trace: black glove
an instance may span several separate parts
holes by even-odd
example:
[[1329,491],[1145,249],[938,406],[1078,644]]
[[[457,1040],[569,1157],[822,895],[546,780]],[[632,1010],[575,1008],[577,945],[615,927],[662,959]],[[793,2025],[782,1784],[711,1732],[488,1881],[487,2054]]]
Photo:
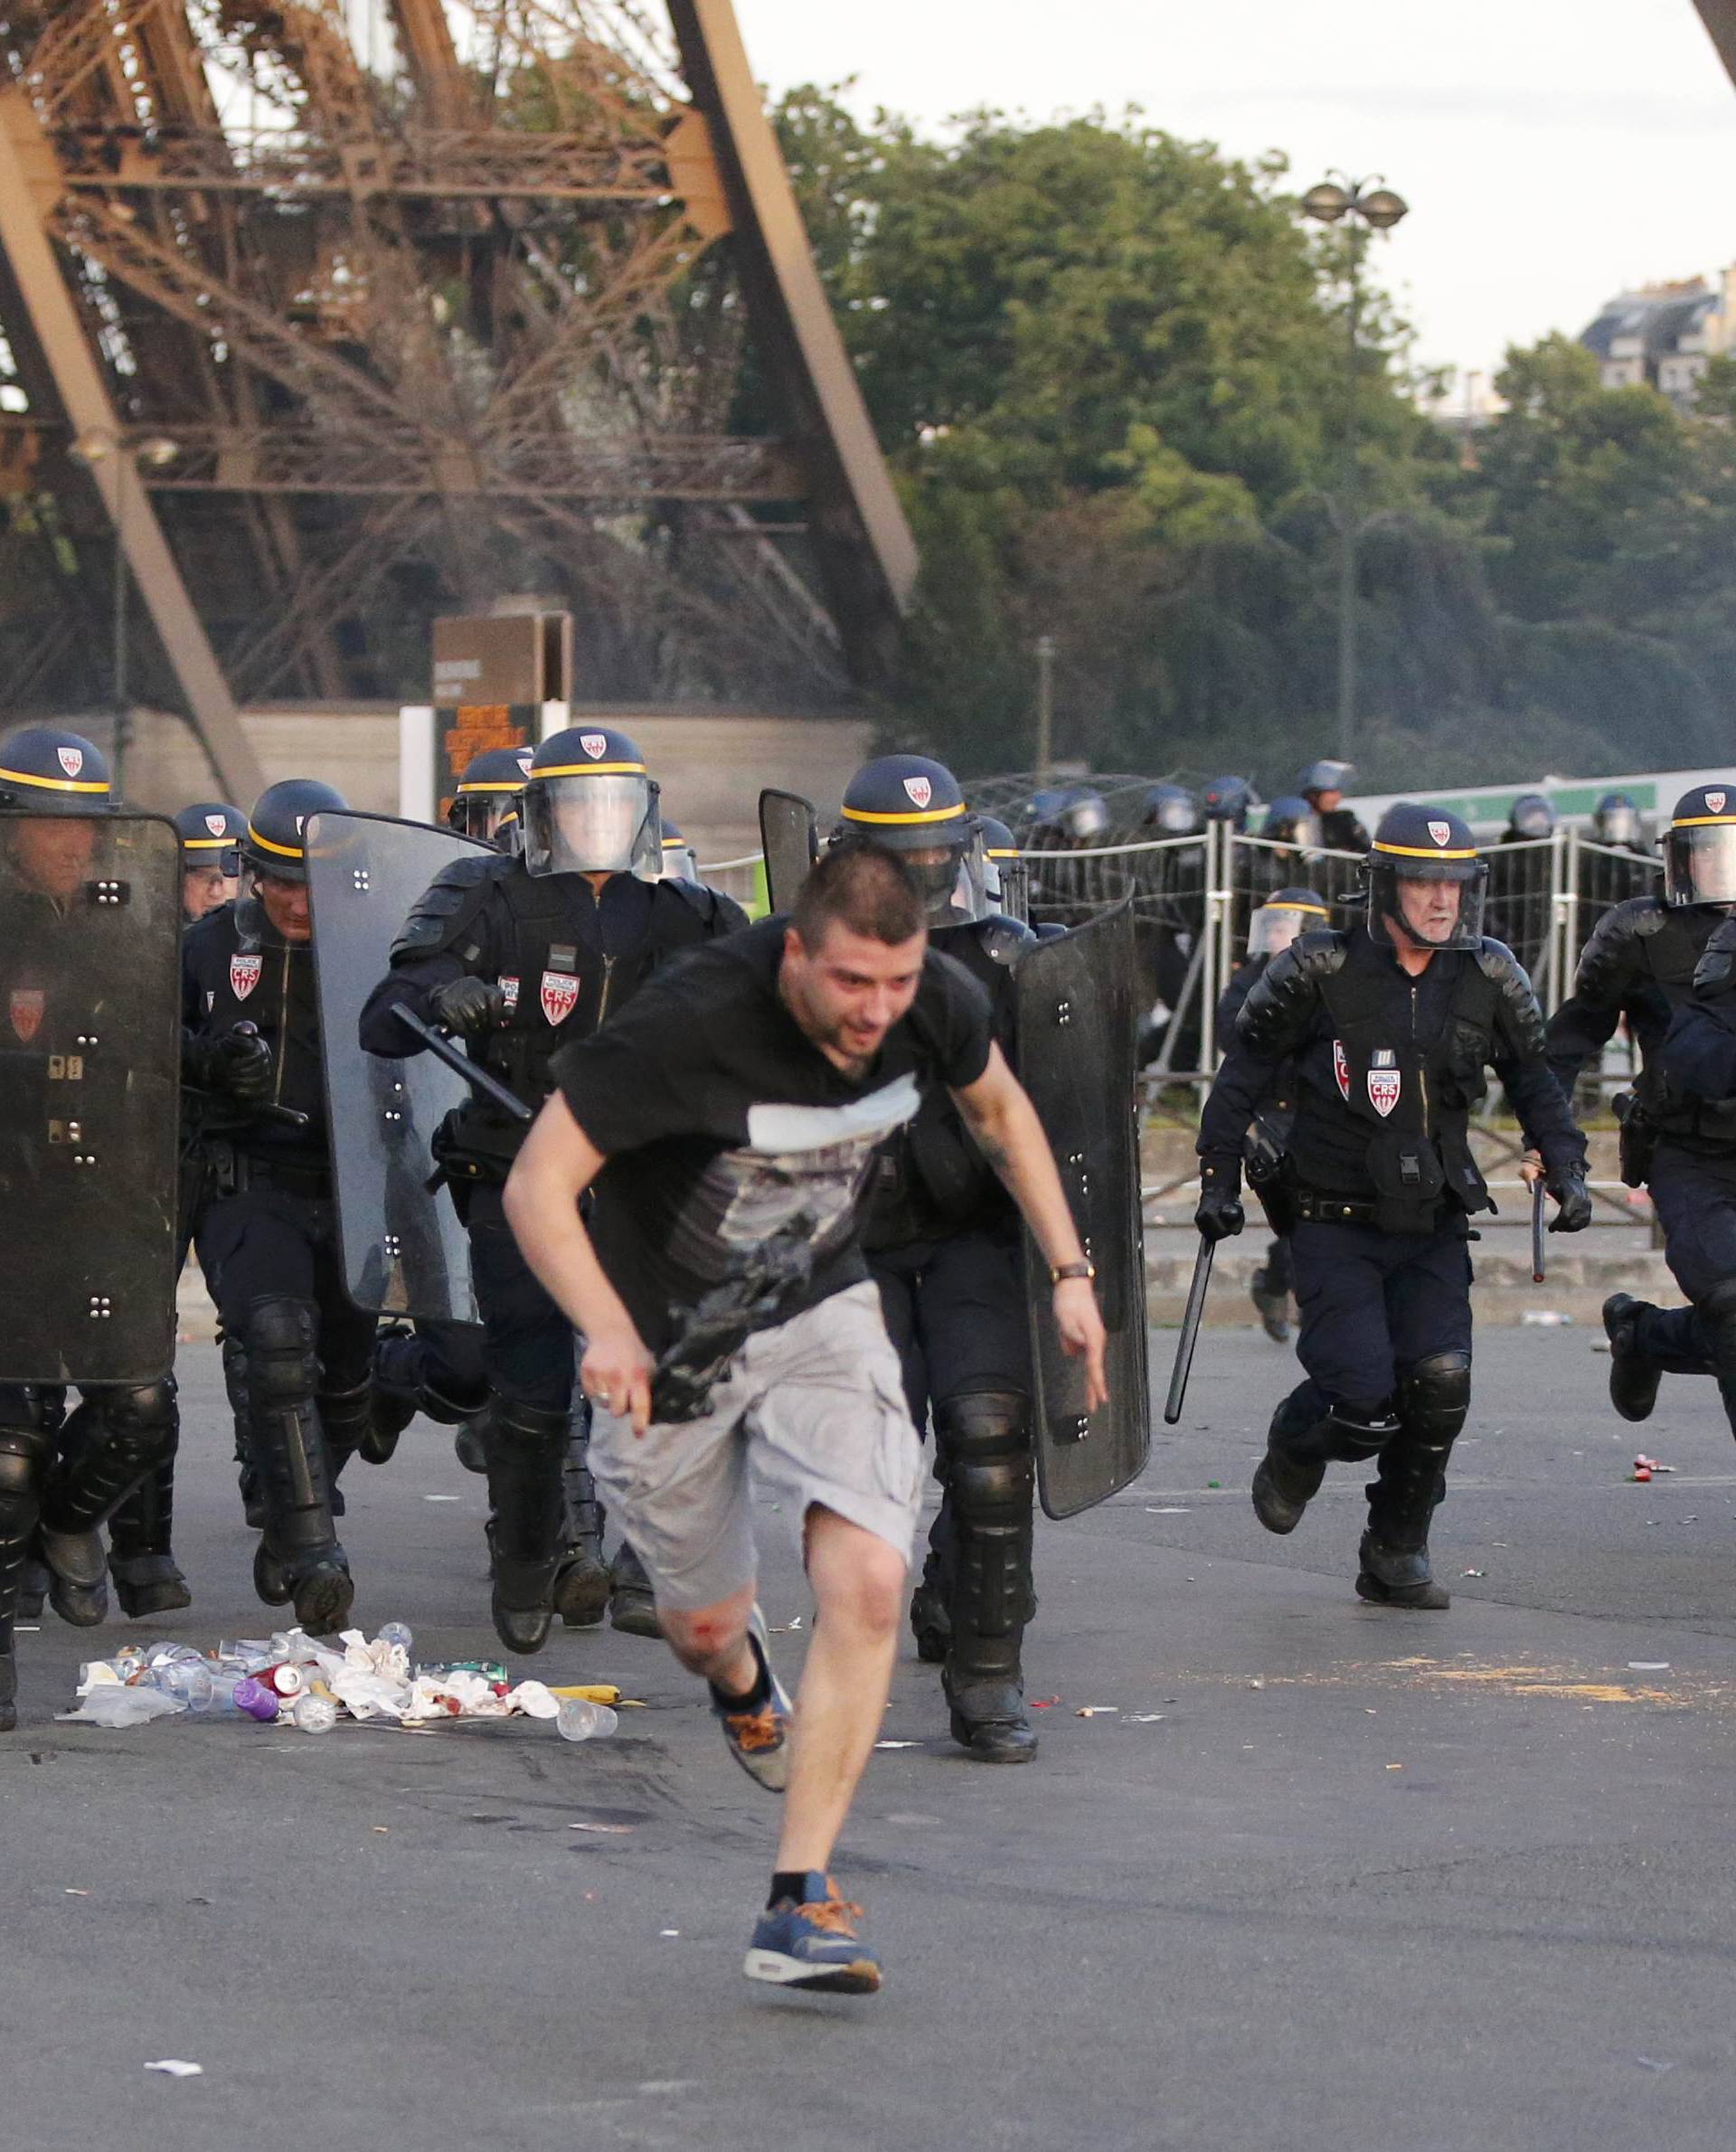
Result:
[[1696,994],[1708,998],[1714,998],[1729,991],[1736,978],[1736,912],[1722,920],[1705,945],[1694,974],[1693,985]]
[[197,1038],[188,1043],[184,1056],[186,1076],[198,1088],[223,1092],[241,1104],[263,1100],[270,1087],[274,1059],[267,1042],[250,1027]]
[[1205,1240],[1214,1243],[1241,1232],[1246,1217],[1241,1199],[1241,1161],[1235,1157],[1212,1156],[1201,1159],[1202,1191],[1194,1222]]
[[508,1012],[505,993],[498,984],[468,976],[439,987],[429,996],[429,1006],[437,1021],[448,1031],[462,1033],[481,1033],[499,1024]]
[[1550,1232],[1577,1232],[1589,1227],[1592,1221],[1593,1206],[1583,1168],[1578,1166],[1560,1170],[1549,1176],[1544,1185],[1558,1205],[1557,1215],[1549,1222]]

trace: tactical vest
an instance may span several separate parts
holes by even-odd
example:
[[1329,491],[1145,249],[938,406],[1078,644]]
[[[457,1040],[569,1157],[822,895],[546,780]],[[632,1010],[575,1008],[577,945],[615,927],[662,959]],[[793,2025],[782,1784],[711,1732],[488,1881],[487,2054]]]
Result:
[[[1643,967],[1672,1014],[1694,1001],[1693,975],[1708,939],[1723,920],[1722,911],[1697,908],[1665,908],[1653,930],[1635,939]],[[1640,1108],[1657,1133],[1708,1147],[1736,1148],[1736,1100],[1705,1100],[1678,1093],[1670,1084],[1654,1052],[1648,1051],[1634,1090]]]
[[[926,1091],[917,1115],[882,1145],[875,1163],[863,1230],[863,1246],[869,1251],[948,1237],[976,1225],[1013,1231],[1018,1216],[1012,1199],[979,1149],[944,1088]],[[1009,958],[1035,939],[1026,931],[1014,936],[1011,921],[991,920],[930,930],[930,946],[962,964],[990,995],[995,1037],[1011,1062],[1015,1052],[1015,1001]]]
[[252,1024],[274,1055],[274,1070],[268,1101],[307,1115],[307,1126],[298,1131],[279,1121],[259,1119],[239,1138],[248,1149],[301,1152],[325,1162],[326,1117],[313,945],[289,945],[274,939],[259,901],[248,896],[224,906],[187,930],[184,960],[198,989],[197,1034],[207,1037],[221,1035],[244,1023]]
[[[710,892],[684,893],[684,884],[651,883],[646,931],[637,941],[606,954],[597,944],[598,913],[574,902],[574,876],[532,876],[521,869],[492,881],[484,913],[453,946],[468,968],[496,980],[507,996],[506,1021],[468,1042],[469,1053],[534,1110],[554,1089],[550,1064],[561,1047],[589,1036],[669,957],[713,938],[718,925],[703,910]],[[447,1118],[433,1147],[444,1169],[453,1179],[503,1180],[524,1139],[525,1127],[483,1097],[475,1093]],[[469,956],[472,947],[498,964],[496,971],[486,972]]]
[[[1468,955],[1437,957],[1433,962],[1457,961],[1460,967],[1443,1021],[1430,1035],[1415,1036],[1417,1000],[1422,983],[1400,972],[1372,939],[1354,936],[1345,965],[1320,982],[1320,997],[1333,1027],[1333,1073],[1344,1109],[1367,1133],[1366,1166],[1375,1194],[1375,1224],[1387,1232],[1423,1232],[1435,1229],[1443,1200],[1450,1196],[1467,1213],[1494,1207],[1468,1144],[1468,1117],[1486,1093],[1486,1070],[1493,1047],[1499,988]],[[1300,1185],[1309,1187],[1307,1123],[1317,1109],[1306,1099],[1292,1132],[1291,1151]]]

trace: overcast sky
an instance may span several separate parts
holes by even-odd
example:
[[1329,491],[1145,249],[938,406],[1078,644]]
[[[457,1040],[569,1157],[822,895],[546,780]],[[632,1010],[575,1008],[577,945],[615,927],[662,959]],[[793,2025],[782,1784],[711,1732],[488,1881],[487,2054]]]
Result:
[[984,102],[1035,116],[1138,103],[1159,127],[1245,156],[1280,148],[1305,185],[1331,167],[1382,175],[1412,203],[1412,215],[1382,250],[1383,269],[1417,325],[1423,362],[1490,372],[1508,342],[1527,343],[1553,327],[1578,333],[1609,294],[1632,283],[1714,272],[1736,259],[1736,97],[1689,0],[1372,0],[1331,7],[1315,0],[736,0],[754,69],[773,90],[856,76],[861,106],[885,105],[929,124]]

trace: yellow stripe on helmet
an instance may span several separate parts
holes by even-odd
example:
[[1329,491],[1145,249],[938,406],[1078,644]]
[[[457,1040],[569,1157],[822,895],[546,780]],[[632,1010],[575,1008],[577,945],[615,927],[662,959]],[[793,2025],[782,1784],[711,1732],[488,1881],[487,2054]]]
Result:
[[222,836],[200,839],[188,837],[181,840],[182,849],[222,849],[233,848],[239,841],[235,836]]
[[569,765],[531,769],[525,781],[580,775],[617,774],[646,774],[646,766],[641,761],[589,763],[582,765]]
[[1711,826],[1722,826],[1736,823],[1736,814],[1680,817],[1674,820],[1670,826],[1674,829]]
[[304,848],[281,845],[263,837],[250,821],[248,825],[248,839],[265,851],[289,859],[303,860],[306,855]]
[[894,825],[903,826],[928,825],[963,818],[968,811],[963,801],[956,805],[941,808],[909,812],[878,813],[844,807],[843,819],[866,824],[884,826]]
[[478,780],[467,783],[460,781],[456,789],[458,796],[483,793],[505,792],[515,793],[523,788],[525,779],[521,778],[515,780]]
[[1476,848],[1466,850],[1442,850],[1399,845],[1376,840],[1372,848],[1375,851],[1400,857],[1432,859],[1448,861],[1474,860],[1480,855]]
[[1329,908],[1315,904],[1305,904],[1269,898],[1260,909],[1281,909],[1326,918],[1331,916]]
[[108,780],[86,780],[57,779],[26,774],[0,767],[0,780],[14,782],[28,787],[70,794],[90,795],[108,795],[111,788]]

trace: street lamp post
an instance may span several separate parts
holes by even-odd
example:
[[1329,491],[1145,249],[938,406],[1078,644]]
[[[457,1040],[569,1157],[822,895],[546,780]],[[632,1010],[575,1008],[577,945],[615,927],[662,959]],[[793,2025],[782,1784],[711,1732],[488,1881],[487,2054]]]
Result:
[[1360,533],[1359,396],[1361,333],[1363,296],[1363,270],[1371,233],[1390,231],[1408,214],[1409,205],[1377,177],[1356,181],[1336,173],[1301,196],[1303,214],[1328,225],[1349,220],[1346,398],[1339,500],[1335,519],[1338,543],[1338,754],[1350,760],[1354,750],[1358,669],[1357,555]]
[[126,760],[131,741],[131,709],[128,677],[128,615],[129,573],[127,547],[128,492],[138,484],[138,468],[161,469],[172,463],[180,453],[179,444],[165,436],[148,436],[132,443],[107,429],[92,429],[80,435],[72,446],[72,455],[94,472],[106,462],[112,463],[115,562],[111,657],[114,705],[112,780],[116,796],[121,795]]

